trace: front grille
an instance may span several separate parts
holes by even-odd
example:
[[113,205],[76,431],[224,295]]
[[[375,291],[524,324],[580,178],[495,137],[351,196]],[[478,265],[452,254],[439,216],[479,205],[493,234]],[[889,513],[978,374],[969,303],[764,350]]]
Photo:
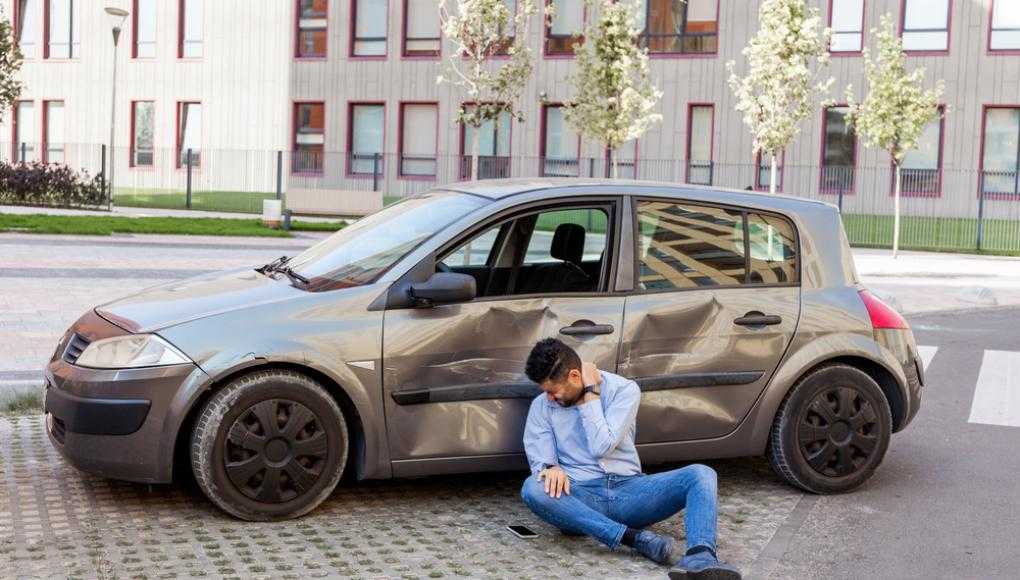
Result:
[[78,359],[90,342],[86,339],[75,332],[68,342],[63,354],[63,360],[73,365]]

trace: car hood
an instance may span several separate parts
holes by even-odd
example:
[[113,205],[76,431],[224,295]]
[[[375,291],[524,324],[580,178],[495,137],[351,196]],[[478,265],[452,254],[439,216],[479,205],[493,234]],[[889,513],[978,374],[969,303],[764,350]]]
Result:
[[132,333],[149,332],[190,321],[231,311],[269,303],[294,299],[307,293],[292,286],[286,277],[275,280],[248,268],[206,274],[148,288],[139,292],[96,307],[96,314]]

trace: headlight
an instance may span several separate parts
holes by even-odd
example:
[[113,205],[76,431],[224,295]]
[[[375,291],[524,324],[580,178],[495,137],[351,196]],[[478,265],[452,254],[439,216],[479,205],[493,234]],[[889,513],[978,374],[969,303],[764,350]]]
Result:
[[159,336],[150,334],[120,336],[101,340],[89,344],[79,357],[75,364],[79,366],[95,368],[129,368],[162,366],[192,362],[189,358]]

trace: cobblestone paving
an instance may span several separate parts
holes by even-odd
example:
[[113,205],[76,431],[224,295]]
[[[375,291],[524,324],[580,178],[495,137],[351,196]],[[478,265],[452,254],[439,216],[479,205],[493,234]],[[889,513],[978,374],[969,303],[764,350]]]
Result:
[[[591,539],[564,536],[535,518],[519,499],[520,473],[439,477],[375,482],[343,482],[329,500],[307,517],[283,523],[246,523],[220,513],[191,485],[148,486],[107,480],[81,473],[66,464],[47,440],[40,416],[0,417],[0,577],[161,578],[218,577],[259,578],[355,577],[360,578],[552,578],[596,575],[609,578],[663,578],[666,570],[626,551],[611,552]],[[761,459],[712,462],[720,476],[720,553],[746,571],[795,506],[801,494],[778,482]],[[504,530],[508,523],[523,523],[542,533],[539,539],[521,541]],[[654,530],[683,537],[681,515],[654,526]]]

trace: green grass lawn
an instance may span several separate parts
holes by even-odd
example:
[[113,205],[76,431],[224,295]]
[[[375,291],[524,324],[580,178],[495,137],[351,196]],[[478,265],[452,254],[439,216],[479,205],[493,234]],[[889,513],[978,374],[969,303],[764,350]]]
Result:
[[0,231],[9,231],[50,234],[97,235],[110,235],[114,233],[163,234],[274,237],[291,237],[289,232],[267,228],[257,219],[193,218],[154,217],[134,218],[115,216],[96,216],[92,215],[80,216],[31,214],[23,215],[0,214]]
[[[966,218],[941,218],[902,216],[901,220],[900,247],[904,249],[944,251],[977,252],[977,220]],[[851,245],[863,247],[877,247],[890,248],[892,244],[894,220],[892,216],[861,215],[843,214],[843,220]],[[1020,221],[1010,220],[989,220],[984,221],[984,237],[981,248],[981,253],[1012,255],[1020,255]]]
[[[192,191],[192,209],[210,211],[249,213],[261,213],[263,199],[276,199],[275,192],[203,191]],[[117,206],[169,209],[187,209],[186,192],[180,191],[140,190],[127,189],[115,191],[113,203]]]

